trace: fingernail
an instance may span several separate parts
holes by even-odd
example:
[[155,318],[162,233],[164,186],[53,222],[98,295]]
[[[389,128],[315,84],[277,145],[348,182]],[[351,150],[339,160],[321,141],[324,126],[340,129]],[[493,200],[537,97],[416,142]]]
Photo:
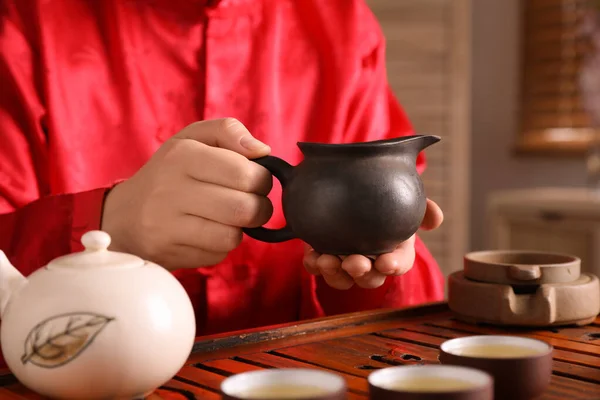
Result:
[[251,136],[243,136],[240,140],[240,144],[245,148],[249,150],[259,150],[263,149],[268,146],[255,138]]

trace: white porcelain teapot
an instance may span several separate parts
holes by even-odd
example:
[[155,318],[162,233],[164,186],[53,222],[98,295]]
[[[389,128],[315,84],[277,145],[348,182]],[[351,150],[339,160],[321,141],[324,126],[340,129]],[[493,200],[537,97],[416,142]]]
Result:
[[20,382],[37,393],[54,398],[73,399],[130,399],[145,396],[172,378],[185,363],[192,349],[195,333],[195,321],[193,307],[185,290],[173,275],[164,268],[131,255],[107,250],[110,243],[110,235],[101,231],[90,231],[82,236],[84,251],[57,258],[25,278],[9,262],[4,253],[0,250],[0,337],[2,350],[8,367]]

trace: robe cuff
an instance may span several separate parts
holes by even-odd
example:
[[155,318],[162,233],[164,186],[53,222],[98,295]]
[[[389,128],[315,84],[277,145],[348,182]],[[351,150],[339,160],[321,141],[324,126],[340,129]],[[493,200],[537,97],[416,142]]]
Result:
[[91,230],[99,230],[101,225],[104,201],[108,193],[119,181],[110,187],[94,189],[89,191],[78,193],[73,196],[71,220],[71,252],[79,252],[84,250],[81,240],[82,235]]

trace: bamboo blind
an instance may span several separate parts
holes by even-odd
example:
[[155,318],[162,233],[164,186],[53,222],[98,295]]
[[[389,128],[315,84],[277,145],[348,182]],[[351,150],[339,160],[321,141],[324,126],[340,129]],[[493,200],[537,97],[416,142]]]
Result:
[[587,149],[594,140],[596,132],[591,128],[591,121],[583,105],[579,81],[579,75],[584,61],[584,57],[591,49],[590,41],[581,32],[582,15],[588,0],[522,0],[523,14],[523,28],[521,92],[521,130],[516,149],[528,152],[572,152],[579,153]]
[[[468,139],[468,129],[457,129],[456,121],[468,124],[469,115],[457,110],[456,105],[462,102],[454,88],[455,84],[461,86],[469,80],[468,71],[455,63],[459,45],[468,46],[469,38],[465,36],[455,41],[458,24],[461,30],[465,25],[456,21],[455,12],[461,12],[467,21],[471,13],[463,0],[367,0],[368,4],[379,21],[386,39],[387,74],[390,85],[418,134],[432,134],[442,136],[442,141],[426,150],[427,168],[422,176],[427,196],[437,202],[444,211],[445,219],[441,227],[433,231],[421,231],[419,234],[443,270],[447,274],[461,267],[462,257],[468,245],[468,206],[467,202],[469,177],[465,174],[468,168],[469,147],[463,143]],[[467,59],[460,58],[468,65]]]

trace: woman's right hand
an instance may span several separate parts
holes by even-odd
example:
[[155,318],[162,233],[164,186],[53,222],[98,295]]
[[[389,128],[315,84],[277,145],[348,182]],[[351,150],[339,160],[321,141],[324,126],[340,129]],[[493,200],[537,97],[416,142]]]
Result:
[[111,249],[131,253],[159,264],[168,269],[200,267],[217,264],[225,258],[228,252],[237,247],[242,239],[242,227],[258,227],[268,222],[274,208],[267,196],[272,186],[272,175],[263,167],[249,160],[268,155],[271,149],[253,137],[239,121],[229,118],[193,123],[166,141],[147,163],[131,178],[117,185],[108,193],[104,205],[101,228],[112,236]]

